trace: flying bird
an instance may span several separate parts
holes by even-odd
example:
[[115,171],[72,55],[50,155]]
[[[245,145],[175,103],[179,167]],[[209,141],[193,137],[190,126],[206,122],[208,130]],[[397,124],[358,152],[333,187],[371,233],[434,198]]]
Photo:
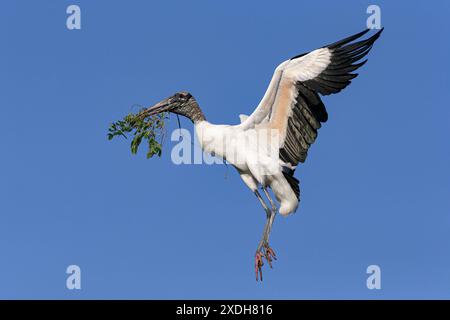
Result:
[[[250,116],[240,115],[240,124],[235,125],[213,124],[207,121],[195,98],[189,92],[179,92],[144,111],[149,116],[164,112],[169,112],[187,117],[193,122],[198,139],[203,150],[225,160],[235,167],[243,181],[259,200],[266,214],[266,221],[261,239],[257,247],[254,263],[256,280],[262,279],[263,257],[271,267],[276,255],[274,251],[269,245],[269,237],[275,217],[278,212],[284,217],[295,212],[299,204],[300,198],[299,180],[294,176],[295,169],[301,163],[305,162],[310,147],[315,141],[322,124],[328,120],[328,114],[320,96],[338,93],[349,85],[358,74],[353,72],[364,65],[368,61],[364,59],[383,30],[382,28],[370,37],[360,40],[371,29],[367,29],[359,33],[334,43],[306,53],[295,56],[281,63],[275,70],[269,85],[261,101]],[[267,198],[268,204],[259,191],[260,187]],[[274,201],[268,189],[272,190],[277,202]]]

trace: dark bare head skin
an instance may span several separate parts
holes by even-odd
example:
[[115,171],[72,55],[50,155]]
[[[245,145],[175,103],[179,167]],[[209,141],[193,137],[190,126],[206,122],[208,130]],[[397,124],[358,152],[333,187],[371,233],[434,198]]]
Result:
[[168,98],[162,101],[151,107],[145,111],[146,115],[152,115],[157,114],[163,112],[169,112],[184,116],[190,119],[194,124],[205,120],[205,117],[197,102],[193,96],[188,92],[179,92]]

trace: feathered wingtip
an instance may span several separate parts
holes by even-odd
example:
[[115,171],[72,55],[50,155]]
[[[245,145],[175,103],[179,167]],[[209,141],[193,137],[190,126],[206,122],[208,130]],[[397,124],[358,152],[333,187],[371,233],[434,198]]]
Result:
[[[341,47],[361,37],[373,29],[367,29],[363,31],[336,42],[332,44],[325,46],[324,47],[331,49],[333,49]],[[377,31],[374,35],[365,40],[361,41],[361,45],[363,41],[364,43],[365,44],[373,44],[379,37],[384,29],[384,27],[383,27]]]

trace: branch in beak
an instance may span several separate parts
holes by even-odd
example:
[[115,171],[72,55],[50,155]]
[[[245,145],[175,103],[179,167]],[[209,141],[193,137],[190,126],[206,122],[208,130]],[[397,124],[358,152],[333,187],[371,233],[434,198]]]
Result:
[[165,111],[169,110],[170,104],[169,99],[164,99],[166,100],[163,100],[151,107],[143,111],[142,116],[146,117],[149,116],[155,115]]

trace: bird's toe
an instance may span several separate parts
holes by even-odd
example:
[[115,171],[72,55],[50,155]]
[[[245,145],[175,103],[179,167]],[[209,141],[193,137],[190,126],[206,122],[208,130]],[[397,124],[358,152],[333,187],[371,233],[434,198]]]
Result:
[[263,280],[262,275],[262,266],[264,265],[263,260],[263,254],[259,251],[258,251],[255,256],[255,267],[256,281],[258,281],[258,277],[261,281]]

